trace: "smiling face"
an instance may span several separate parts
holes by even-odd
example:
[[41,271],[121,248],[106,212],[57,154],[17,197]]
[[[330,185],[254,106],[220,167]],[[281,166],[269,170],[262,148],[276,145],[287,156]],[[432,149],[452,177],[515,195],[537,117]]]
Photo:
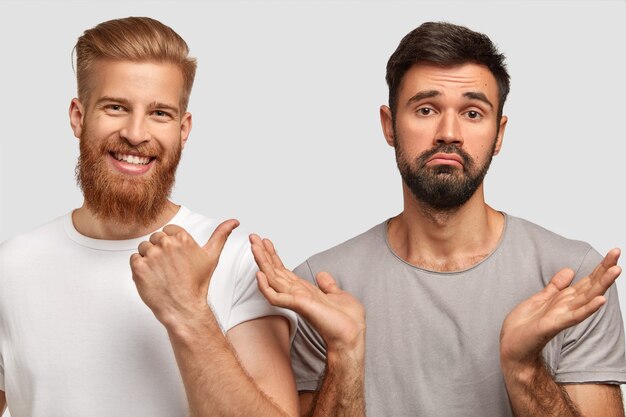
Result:
[[385,135],[389,144],[395,147],[397,162],[404,184],[418,201],[438,211],[455,209],[466,203],[481,186],[493,155],[499,152],[507,118],[497,119],[498,89],[495,78],[486,67],[471,63],[449,67],[445,67],[424,63],[419,63],[410,68],[404,75],[399,90],[395,118],[387,106],[381,107],[381,118]]
[[99,61],[90,75],[91,90],[87,104],[74,99],[70,108],[70,119],[75,136],[80,139],[80,155],[77,167],[77,180],[83,192],[86,206],[99,218],[121,224],[149,224],[165,209],[174,181],[175,173],[183,148],[191,127],[191,115],[187,113],[182,114],[180,105],[183,93],[183,78],[180,69],[172,64],[163,63],[116,61]]

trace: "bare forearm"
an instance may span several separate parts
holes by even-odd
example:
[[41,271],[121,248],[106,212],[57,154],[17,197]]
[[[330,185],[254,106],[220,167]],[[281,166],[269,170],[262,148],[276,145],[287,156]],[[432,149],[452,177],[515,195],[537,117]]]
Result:
[[5,393],[4,391],[0,391],[0,416],[2,416],[5,410],[6,406],[6,400]]
[[533,363],[524,365],[502,365],[509,398],[513,412],[516,417],[546,416],[561,417],[583,417],[563,387],[555,382],[542,360],[538,357]]
[[365,417],[364,382],[364,359],[361,353],[352,353],[336,354],[329,353],[327,363],[326,373],[320,389],[315,399],[311,417]]
[[225,416],[246,416],[253,415],[263,417],[288,416],[285,412],[261,391],[239,362],[228,340],[224,337],[220,328],[212,313],[209,311],[200,318],[175,325],[167,326],[168,332],[185,388],[190,410],[191,417]]

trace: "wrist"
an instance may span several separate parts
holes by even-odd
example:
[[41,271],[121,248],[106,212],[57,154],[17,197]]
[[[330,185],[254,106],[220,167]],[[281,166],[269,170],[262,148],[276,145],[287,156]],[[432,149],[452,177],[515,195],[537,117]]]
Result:
[[343,357],[355,360],[360,360],[364,359],[366,338],[366,328],[364,320],[363,322],[355,323],[353,327],[346,328],[341,331],[341,337],[327,337],[323,335],[322,336],[326,345],[327,356],[332,356],[340,358]]
[[221,333],[221,329],[210,307],[208,305],[204,308],[201,308],[183,313],[179,312],[163,315],[160,320],[166,329],[171,338],[175,338],[183,341],[193,339],[199,334],[203,334],[214,331]]
[[365,338],[364,335],[348,345],[347,344],[335,345],[328,345],[326,354],[327,358],[327,366],[329,367],[335,368],[347,366],[352,367],[362,367],[365,360]]
[[501,357],[500,361],[503,374],[508,383],[531,384],[536,381],[539,375],[546,373],[546,367],[543,359],[540,354],[522,360],[504,359]]

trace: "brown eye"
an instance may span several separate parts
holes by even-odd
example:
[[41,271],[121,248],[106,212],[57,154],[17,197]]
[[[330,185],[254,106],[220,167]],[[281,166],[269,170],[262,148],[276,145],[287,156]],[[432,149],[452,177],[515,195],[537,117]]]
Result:
[[105,106],[104,107],[105,111],[106,111],[110,114],[115,114],[125,112],[126,109],[121,105],[117,104],[109,104]]
[[162,119],[165,118],[171,118],[171,116],[167,111],[159,110],[155,110],[152,114],[158,118]]
[[481,116],[481,114],[476,111],[469,111],[466,113],[468,118],[473,119],[479,119]]
[[431,114],[432,114],[432,109],[428,108],[420,108],[419,110],[418,108],[418,113],[423,116],[427,116]]

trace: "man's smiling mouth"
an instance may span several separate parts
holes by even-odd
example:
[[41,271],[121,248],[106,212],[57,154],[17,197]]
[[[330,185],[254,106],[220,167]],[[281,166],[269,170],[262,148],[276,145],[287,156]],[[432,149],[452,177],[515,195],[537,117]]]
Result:
[[153,158],[144,156],[133,155],[116,152],[111,154],[116,160],[132,164],[139,165],[146,165],[150,163]]

